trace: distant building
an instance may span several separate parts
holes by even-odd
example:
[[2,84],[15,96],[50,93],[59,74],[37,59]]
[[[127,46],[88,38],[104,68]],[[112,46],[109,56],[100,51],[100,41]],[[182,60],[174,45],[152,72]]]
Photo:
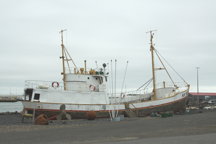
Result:
[[198,93],[194,92],[190,92],[189,95],[189,105],[198,105],[196,104],[201,103],[205,101],[214,100],[216,99],[216,93],[208,93],[200,92]]

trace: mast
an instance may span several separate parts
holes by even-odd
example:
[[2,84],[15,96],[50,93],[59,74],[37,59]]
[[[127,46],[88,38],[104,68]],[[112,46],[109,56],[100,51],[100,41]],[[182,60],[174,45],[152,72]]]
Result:
[[63,70],[61,74],[63,75],[63,82],[64,90],[66,90],[66,83],[65,70],[65,49],[63,41],[63,32],[67,30],[65,29],[66,30],[62,30],[60,31],[61,35],[61,42],[62,54],[63,55],[59,58],[62,59],[62,64]]
[[155,47],[154,49],[153,39],[153,35],[154,35],[153,31],[149,31],[150,35],[150,47],[152,62],[152,70],[153,84],[153,97],[152,98],[153,100],[156,99],[156,86],[155,71],[154,56],[154,51]]

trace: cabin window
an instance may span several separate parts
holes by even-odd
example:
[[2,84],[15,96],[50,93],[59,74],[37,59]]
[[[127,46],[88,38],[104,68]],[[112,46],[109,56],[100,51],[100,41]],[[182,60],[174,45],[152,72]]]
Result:
[[39,100],[40,98],[40,94],[36,93],[34,95],[34,100]]
[[[25,100],[26,100],[30,101],[32,97],[33,89],[32,88],[29,88],[25,89]],[[27,98],[28,98],[28,99],[27,100]]]

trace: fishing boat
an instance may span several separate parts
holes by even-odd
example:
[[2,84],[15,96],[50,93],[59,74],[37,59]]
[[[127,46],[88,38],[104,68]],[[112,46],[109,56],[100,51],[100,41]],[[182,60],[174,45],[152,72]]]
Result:
[[[62,72],[63,82],[59,82],[55,81],[51,82],[45,81],[26,81],[25,96],[24,100],[22,101],[23,107],[23,113],[28,114],[35,114],[33,115],[46,114],[49,118],[57,115],[63,111],[68,114],[72,118],[87,118],[90,114],[97,118],[106,117],[115,117],[119,115],[122,115],[130,117],[135,116],[139,117],[148,115],[154,112],[162,112],[171,111],[175,112],[184,111],[185,109],[190,85],[185,80],[185,85],[181,87],[179,86],[172,80],[173,86],[168,86],[164,81],[161,87],[157,86],[155,72],[158,70],[164,70],[168,75],[171,78],[160,57],[159,59],[162,64],[163,68],[155,68],[155,56],[159,56],[159,55],[153,44],[153,31],[150,31],[150,46],[152,66],[152,78],[146,83],[147,85],[152,82],[153,89],[149,92],[145,92],[138,89],[136,91],[123,93],[109,92],[107,87],[109,74],[106,67],[108,65],[104,63],[101,68],[93,69],[88,69],[86,60],[84,63],[84,68],[79,68],[77,67],[65,46],[63,40],[63,34],[64,30],[61,30],[61,48],[62,54],[60,58],[62,62]],[[71,62],[73,66],[71,69]]]

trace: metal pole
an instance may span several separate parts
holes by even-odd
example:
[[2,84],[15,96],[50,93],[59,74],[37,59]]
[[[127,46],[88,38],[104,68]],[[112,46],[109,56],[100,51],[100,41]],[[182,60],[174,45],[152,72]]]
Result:
[[197,71],[197,89],[198,101],[198,107],[199,105],[199,68],[201,67],[196,67]]
[[32,124],[36,123],[35,122],[35,112],[36,106],[37,104],[35,102],[33,112]]

